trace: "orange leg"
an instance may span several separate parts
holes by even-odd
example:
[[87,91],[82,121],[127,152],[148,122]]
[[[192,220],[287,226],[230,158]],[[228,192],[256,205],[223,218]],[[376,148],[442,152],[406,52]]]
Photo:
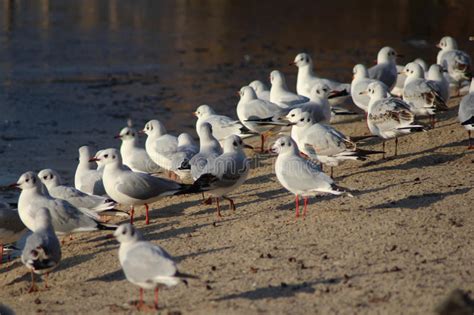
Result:
[[222,218],[220,211],[219,197],[216,197],[217,212],[217,216],[218,218]]
[[304,197],[304,208],[303,217],[305,217],[307,212],[308,197]]
[[159,288],[157,288],[159,287],[155,288],[155,297],[154,304],[155,310],[158,310],[158,298]]
[[131,206],[130,211],[130,224],[132,224],[133,226],[134,222],[134,206]]
[[223,198],[229,201],[229,205],[232,210],[235,211],[236,209],[234,202],[232,199],[227,197],[223,196]]
[[299,216],[299,198],[297,194],[295,196],[295,203],[296,213],[295,217],[298,218]]
[[36,292],[38,291],[38,287],[36,286],[35,281],[34,273],[35,272],[31,271],[31,285],[28,291],[28,293]]
[[148,204],[145,204],[146,214],[146,219],[145,224],[148,225],[149,223],[149,208]]

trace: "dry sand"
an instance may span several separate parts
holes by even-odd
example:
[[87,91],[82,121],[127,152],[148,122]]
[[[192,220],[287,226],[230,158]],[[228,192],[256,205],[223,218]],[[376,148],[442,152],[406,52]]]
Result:
[[[216,221],[215,207],[200,204],[200,195],[168,198],[152,205],[150,226],[144,226],[144,213],[139,211],[137,225],[148,240],[161,245],[176,257],[182,271],[199,275],[202,280],[160,291],[161,313],[231,314],[269,313],[273,314],[382,313],[429,314],[453,288],[474,291],[474,222],[473,209],[474,154],[467,151],[466,131],[456,121],[458,99],[451,101],[451,110],[443,115],[436,129],[400,138],[399,156],[382,160],[377,157],[368,162],[349,162],[335,170],[336,182],[354,190],[354,198],[330,196],[312,199],[306,219],[294,219],[294,197],[279,185],[273,171],[274,156],[259,157],[259,167],[252,170],[247,183],[234,193],[237,209],[235,213],[225,207],[222,220]],[[135,308],[129,304],[138,299],[138,288],[125,281],[119,266],[116,241],[105,238],[105,233],[79,235],[63,247],[63,259],[59,268],[49,276],[51,289],[28,295],[29,276],[18,259],[0,267],[0,302],[7,304],[19,314],[40,312],[51,313],[135,313]],[[364,120],[357,121],[337,125],[338,129],[349,135],[368,134]],[[365,147],[380,149],[380,140],[373,140]],[[388,143],[388,156],[393,154],[393,142]],[[152,292],[147,292],[145,298],[151,304]]]

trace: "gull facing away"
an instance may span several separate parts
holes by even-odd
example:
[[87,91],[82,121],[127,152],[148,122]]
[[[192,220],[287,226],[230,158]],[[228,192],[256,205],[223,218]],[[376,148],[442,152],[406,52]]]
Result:
[[119,251],[119,261],[126,277],[129,282],[140,287],[140,300],[137,307],[141,310],[144,309],[143,298],[143,289],[154,289],[155,293],[154,306],[156,311],[158,308],[158,293],[160,287],[172,287],[182,282],[187,285],[186,279],[198,277],[189,274],[181,273],[178,269],[176,264],[170,254],[159,246],[144,240],[140,232],[132,225],[127,223],[119,226],[114,235],[120,244]]
[[70,186],[64,185],[60,176],[55,170],[49,169],[44,169],[38,173],[38,176],[47,189],[50,196],[57,199],[65,200],[75,207],[80,208],[85,208],[97,213],[100,215],[115,215],[128,217],[128,214],[122,211],[114,209],[117,204],[116,202],[106,197],[87,194]]
[[448,79],[444,76],[445,71],[441,66],[437,64],[432,64],[429,69],[426,77],[436,88],[436,90],[444,101],[445,101],[446,104],[449,100],[450,96],[450,90],[449,83]]
[[231,209],[235,211],[236,208],[233,200],[227,195],[236,189],[246,181],[250,167],[249,162],[243,150],[243,147],[247,147],[239,136],[233,135],[225,139],[223,154],[213,160],[209,160],[203,171],[201,176],[196,180],[195,184],[206,189],[211,196],[216,198],[217,212],[217,217],[221,217],[219,201],[220,197],[229,201]]
[[309,54],[305,53],[299,53],[294,59],[293,63],[298,69],[296,90],[298,94],[303,96],[310,97],[311,90],[313,86],[317,83],[322,84],[326,84],[331,90],[340,92],[345,91],[346,93],[345,95],[350,92],[350,84],[345,83],[341,83],[333,80],[317,77],[314,72],[313,67],[313,63],[312,59]]
[[[282,127],[273,124],[277,122],[284,116],[286,111],[277,105],[271,102],[258,99],[254,90],[248,86],[244,86],[239,90],[240,99],[237,105],[237,114],[239,119],[245,127],[261,136],[261,152],[264,151],[265,140],[271,133],[279,130]],[[267,120],[273,123],[270,125],[264,125],[260,122]]]
[[320,171],[319,167],[311,161],[300,157],[297,145],[290,137],[285,136],[278,139],[272,147],[272,151],[278,154],[275,164],[275,171],[277,178],[283,187],[295,195],[295,203],[296,217],[299,217],[299,196],[302,196],[304,200],[304,207],[303,216],[305,216],[307,211],[308,197],[314,196],[322,194],[347,195],[351,197],[353,196],[344,189],[336,185],[332,179],[327,175]]
[[91,148],[88,146],[83,146],[79,148],[79,162],[75,174],[75,179],[74,184],[75,188],[83,192],[94,195],[105,195],[105,190],[102,181],[102,173],[97,168],[95,164],[88,161],[93,157]]
[[357,160],[364,161],[372,154],[381,154],[381,151],[376,151],[364,150],[357,148],[356,143],[334,128],[328,125],[313,122],[310,113],[301,111],[297,108],[292,110],[287,116],[289,120],[293,125],[291,132],[291,137],[296,144],[300,151],[311,158],[316,160],[331,167],[331,178],[333,175],[333,167],[339,165],[343,162],[349,160]]
[[201,124],[198,132],[200,143],[200,148],[199,153],[193,156],[189,162],[191,169],[191,174],[194,181],[201,176],[202,172],[205,168],[209,161],[214,159],[221,155],[223,151],[217,139],[213,136],[212,131],[212,125],[206,122]]
[[18,205],[18,209],[20,217],[25,226],[32,231],[37,231],[36,222],[35,218],[36,210],[43,207],[49,210],[52,220],[52,224],[56,233],[59,235],[81,232],[95,231],[100,230],[115,230],[117,226],[108,224],[104,224],[99,221],[99,216],[94,212],[88,209],[75,207],[68,202],[63,200],[51,197],[35,173],[30,171],[21,175],[17,183],[10,185],[22,189],[19,198]]
[[361,93],[367,93],[369,95],[370,99],[367,118],[367,124],[372,134],[383,139],[383,147],[382,151],[385,151],[385,140],[395,138],[395,156],[397,155],[398,137],[407,134],[414,132],[424,131],[424,126],[420,125],[414,125],[415,115],[412,111],[412,107],[404,101],[394,97],[387,97],[387,89],[381,84],[376,82],[368,85],[367,90]]
[[61,259],[61,250],[60,243],[56,235],[53,227],[51,215],[49,210],[45,208],[34,209],[34,218],[36,226],[36,231],[26,239],[25,247],[22,252],[21,259],[22,263],[30,270],[32,282],[28,293],[39,291],[35,283],[35,278],[34,274],[45,275],[45,288],[48,288],[47,282],[47,278],[50,271],[57,267]]
[[394,49],[390,47],[384,47],[378,52],[377,59],[377,64],[369,69],[369,77],[380,81],[384,83],[390,90],[394,87],[397,79],[397,75],[396,58],[402,55],[398,55]]
[[426,80],[424,77],[424,72],[420,65],[416,63],[409,63],[404,67],[404,72],[407,76],[404,87],[403,96],[403,100],[410,105],[414,114],[418,116],[429,115],[432,127],[433,129],[435,125],[435,113],[439,111],[444,111],[448,109],[446,102],[441,96],[440,92],[437,89],[437,85],[432,81]]
[[270,102],[271,102],[283,108],[285,108],[309,102],[309,97],[299,95],[292,92],[288,89],[284,75],[279,70],[273,70],[270,74],[270,80],[271,84],[270,93]]
[[120,132],[115,138],[121,139],[122,143],[121,142],[120,152],[122,156],[124,165],[128,166],[132,170],[137,172],[154,173],[159,173],[161,169],[149,156],[144,148],[140,147],[138,137],[138,132],[134,128],[130,127],[124,127]]
[[444,36],[436,46],[441,49],[438,53],[437,58],[437,64],[441,65],[447,71],[451,82],[456,86],[459,96],[459,89],[462,87],[463,83],[470,80],[472,76],[471,72],[472,66],[472,62],[471,57],[467,53],[463,51],[458,49],[457,43],[454,38],[448,36]]
[[367,95],[359,94],[366,90],[369,84],[375,82],[379,82],[385,85],[385,84],[378,80],[369,78],[369,74],[367,68],[361,64],[356,64],[353,69],[353,80],[351,86],[351,96],[354,104],[367,113],[369,103],[370,99]]
[[194,185],[181,184],[171,180],[154,176],[141,172],[134,172],[127,167],[123,165],[122,159],[118,150],[110,148],[102,151],[101,155],[97,159],[102,160],[105,165],[103,177],[106,191],[110,197],[121,204],[130,206],[130,212],[131,222],[133,225],[134,211],[134,207],[140,205],[145,205],[146,211],[146,224],[149,224],[148,205],[164,197],[169,196],[197,192],[202,192],[199,188]]
[[171,171],[173,167],[173,163],[171,159],[172,154],[176,153],[178,145],[178,141],[177,137],[168,134],[164,126],[160,121],[156,120],[151,120],[146,123],[144,129],[141,131],[147,135],[147,137],[145,145],[146,151],[149,156],[155,163],[169,172],[169,177],[171,177]]
[[178,146],[176,151],[171,157],[173,168],[172,166],[172,171],[176,173],[180,177],[181,181],[191,177],[191,168],[190,161],[194,155],[196,155],[199,151],[198,147],[192,138],[188,133],[181,133],[178,137]]
[[239,136],[243,138],[251,137],[256,135],[256,133],[252,132],[246,127],[238,120],[223,115],[219,115],[208,105],[200,105],[193,114],[198,118],[196,124],[196,131],[199,136],[201,124],[208,123],[212,126],[212,131],[213,135],[218,141],[222,143],[226,137],[234,134]]
[[258,80],[254,80],[248,85],[251,87],[252,87],[257,95],[258,98],[263,100],[270,101],[270,91],[266,85],[262,82]]
[[468,132],[468,149],[474,149],[474,145],[471,144],[471,133],[474,129],[474,80],[471,80],[470,89],[468,94],[464,96],[459,105],[458,118],[460,122]]
[[0,266],[3,260],[4,245],[14,243],[21,238],[26,229],[18,214],[18,210],[11,208],[9,204],[4,202],[0,202]]

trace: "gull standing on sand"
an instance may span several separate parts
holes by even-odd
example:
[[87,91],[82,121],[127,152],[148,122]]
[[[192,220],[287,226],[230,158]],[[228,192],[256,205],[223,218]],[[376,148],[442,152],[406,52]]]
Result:
[[297,81],[296,90],[298,94],[303,96],[310,97],[311,90],[313,86],[317,83],[322,84],[326,84],[331,90],[340,92],[344,91],[348,93],[350,92],[350,84],[337,82],[329,79],[321,78],[316,76],[313,70],[313,62],[309,54],[305,53],[299,53],[295,58],[293,62],[298,68]]
[[437,89],[437,85],[432,81],[426,80],[424,77],[424,72],[420,65],[416,63],[409,63],[405,66],[404,71],[407,77],[405,81],[403,96],[403,100],[410,105],[414,114],[422,116],[429,114],[432,128],[435,128],[435,113],[439,111],[444,111],[448,109],[445,100],[441,97],[440,93]]
[[35,283],[35,278],[34,274],[45,274],[45,288],[48,288],[47,281],[48,275],[50,271],[57,267],[61,259],[61,249],[60,244],[53,227],[50,211],[45,208],[39,208],[34,210],[34,217],[36,228],[33,234],[29,236],[26,240],[25,246],[22,252],[21,259],[22,263],[30,270],[32,282],[31,286],[28,292],[36,292],[38,289]]
[[128,216],[128,214],[119,210],[113,209],[117,204],[116,202],[106,197],[87,194],[73,187],[64,185],[59,174],[55,171],[51,169],[44,169],[38,173],[38,176],[41,181],[46,187],[50,196],[57,199],[65,200],[75,207],[88,209],[100,215],[109,215]]
[[[178,141],[177,137],[168,134],[164,126],[160,121],[156,120],[149,120],[142,131],[147,135],[145,146],[147,152],[149,156],[155,163],[169,172],[173,169],[173,163],[171,159],[172,154],[176,153],[178,145]],[[169,177],[171,177],[171,173],[168,173]]]
[[192,275],[179,272],[178,268],[171,255],[159,246],[144,240],[140,232],[132,224],[123,224],[113,233],[120,245],[119,250],[119,261],[126,277],[129,282],[140,287],[140,300],[137,306],[139,310],[144,310],[143,297],[143,289],[154,289],[155,293],[154,305],[154,309],[158,310],[158,293],[160,287],[172,287],[182,282],[187,285],[186,279],[198,277]]
[[299,95],[292,92],[288,89],[284,75],[279,70],[273,70],[270,74],[270,80],[271,84],[270,93],[270,102],[271,102],[283,108],[291,107],[297,105],[305,103],[309,101],[309,97]]
[[257,135],[252,132],[246,127],[238,120],[223,115],[219,115],[208,105],[201,105],[195,110],[194,114],[198,119],[196,123],[196,131],[198,136],[201,125],[205,123],[209,123],[212,127],[213,136],[220,142],[223,142],[225,138],[229,136],[234,134],[244,138],[245,138]]
[[382,82],[391,90],[394,86],[396,82],[398,73],[397,71],[396,58],[400,57],[393,48],[389,47],[384,47],[378,52],[377,59],[377,64],[369,69],[369,78],[378,80]]
[[278,154],[275,164],[275,172],[278,179],[283,187],[295,195],[296,217],[299,217],[299,196],[302,196],[304,200],[304,207],[303,216],[305,216],[307,211],[308,197],[314,196],[321,194],[347,195],[353,197],[346,190],[336,185],[332,179],[327,175],[320,171],[319,167],[311,161],[305,159],[300,156],[296,143],[289,136],[285,136],[278,139],[272,147],[272,151]]
[[202,172],[205,168],[209,161],[214,159],[221,155],[223,151],[217,139],[213,136],[212,131],[212,125],[206,122],[202,124],[201,123],[198,134],[200,142],[200,148],[199,153],[193,156],[189,163],[191,168],[191,174],[194,181],[201,176]]
[[11,208],[9,204],[4,202],[0,202],[0,266],[3,260],[4,245],[9,244],[15,243],[22,236],[26,229],[18,214],[18,210]]
[[60,199],[56,199],[50,196],[37,176],[34,172],[27,172],[21,175],[17,183],[10,185],[22,189],[19,198],[18,205],[18,209],[20,217],[25,226],[32,231],[37,231],[35,216],[37,209],[43,207],[49,210],[55,232],[60,235],[65,234],[102,230],[115,230],[116,226],[99,222],[99,216],[94,212],[88,209],[75,207],[68,202]]
[[154,176],[141,172],[134,172],[123,164],[119,151],[111,148],[102,151],[101,155],[96,159],[103,160],[105,165],[103,177],[105,189],[109,196],[119,203],[130,207],[130,211],[131,223],[133,224],[135,206],[145,205],[146,211],[146,224],[149,224],[149,204],[154,202],[164,197],[169,196],[202,191],[191,185],[181,184],[167,179]]
[[441,65],[447,71],[452,83],[454,83],[460,94],[459,89],[462,87],[463,83],[470,80],[472,76],[471,71],[472,64],[471,57],[465,52],[458,49],[458,45],[454,38],[448,36],[444,36],[436,46],[441,49],[438,53],[437,58],[437,64]]
[[145,149],[139,146],[138,133],[134,128],[130,127],[124,127],[120,132],[120,133],[114,137],[122,140],[120,151],[123,161],[124,165],[128,166],[134,171],[138,172],[153,173],[157,173],[161,171],[161,169],[149,156]]
[[382,151],[385,151],[385,141],[388,139],[395,138],[395,156],[397,155],[398,139],[399,136],[414,132],[424,131],[424,127],[421,125],[413,125],[415,119],[415,115],[412,111],[412,107],[404,101],[394,97],[387,97],[387,92],[386,87],[379,83],[370,83],[366,91],[360,93],[367,93],[369,95],[370,99],[367,118],[367,124],[372,134],[382,138],[383,140],[383,147]]
[[430,66],[430,67],[427,74],[426,79],[432,82],[432,83],[436,88],[436,89],[442,98],[446,103],[449,101],[450,95],[450,90],[449,83],[448,79],[444,76],[444,72],[445,72],[441,66],[437,64],[434,64]]
[[258,99],[254,90],[248,86],[243,86],[239,92],[240,98],[236,108],[238,117],[244,126],[253,132],[260,134],[261,138],[261,152],[263,152],[266,137],[271,133],[281,128],[277,125],[262,125],[261,121],[268,120],[273,123],[278,122],[285,114],[285,110],[271,102]]
[[96,165],[89,160],[93,157],[91,149],[89,146],[83,146],[79,148],[79,162],[75,174],[75,188],[85,193],[96,195],[105,195],[105,190],[102,181],[102,175],[100,171],[96,169]]
[[375,82],[379,82],[383,84],[381,81],[374,79],[369,78],[369,74],[367,68],[362,64],[356,64],[353,69],[353,80],[351,86],[351,96],[354,104],[367,113],[369,103],[370,99],[367,95],[359,94],[366,90],[369,84]]
[[474,145],[471,144],[471,133],[474,129],[474,79],[471,81],[469,93],[465,96],[464,96],[459,105],[458,118],[460,122],[468,132],[468,149],[474,149]]
[[186,179],[191,176],[191,168],[190,161],[194,155],[196,155],[199,151],[199,149],[194,141],[191,136],[187,133],[183,133],[178,136],[178,144],[177,151],[172,155],[171,159],[173,163],[172,171],[176,173],[180,178],[182,180]]
[[257,95],[258,98],[263,100],[270,101],[270,91],[266,85],[262,82],[258,80],[254,80],[248,85],[251,87],[252,87]]
[[242,139],[235,135],[231,135],[224,142],[224,147],[223,154],[213,160],[209,160],[200,177],[194,183],[206,189],[211,196],[216,198],[217,212],[217,217],[221,217],[219,201],[220,197],[229,201],[231,209],[235,210],[236,208],[233,200],[227,195],[244,183],[248,175],[250,167],[249,162],[243,150],[243,147],[248,147],[247,145],[243,144]]
[[306,112],[302,112],[298,109],[293,109],[287,116],[288,120],[293,124],[291,135],[299,150],[311,158],[316,160],[331,167],[331,178],[333,175],[333,167],[338,165],[347,160],[358,160],[363,161],[367,159],[369,154],[379,154],[384,152],[378,151],[374,151],[364,150],[357,148],[356,143],[334,128],[328,125],[313,122],[310,113]]
[[[406,78],[406,76],[404,72],[403,71],[405,66],[403,65],[398,65],[396,66],[397,70],[397,78],[395,86],[391,89],[390,93],[396,96],[401,97],[403,93],[403,89]],[[418,63],[423,69],[425,73],[425,77],[427,77],[428,71],[428,65],[423,59],[419,58],[418,58],[413,61],[413,62]]]

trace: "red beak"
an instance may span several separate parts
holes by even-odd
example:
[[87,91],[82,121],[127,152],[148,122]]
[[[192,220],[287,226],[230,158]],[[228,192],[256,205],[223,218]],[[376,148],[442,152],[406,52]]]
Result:
[[292,61],[294,62],[290,62],[289,64],[290,66],[295,65],[296,65],[296,62]]
[[19,187],[19,184],[17,183],[13,183],[7,186],[9,187],[7,188],[14,189]]
[[[193,112],[193,114],[196,118],[197,117],[197,113],[195,112]],[[238,94],[238,93],[237,92],[237,94]]]
[[123,137],[120,135],[115,135],[114,137],[115,139],[119,139]]
[[93,157],[89,159],[89,162],[95,162],[100,161],[100,159],[96,157]]
[[139,129],[138,134],[141,135],[145,134],[145,131],[144,130],[140,130]]

